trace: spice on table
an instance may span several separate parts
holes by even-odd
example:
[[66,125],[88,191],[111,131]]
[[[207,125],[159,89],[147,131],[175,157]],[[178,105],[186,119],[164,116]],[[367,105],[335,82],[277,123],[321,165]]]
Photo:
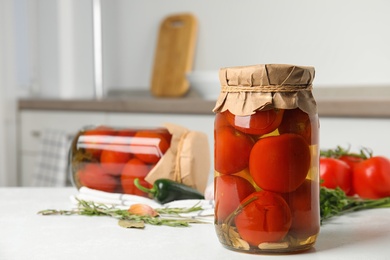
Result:
[[193,199],[204,199],[204,196],[199,191],[184,184],[179,183],[169,179],[159,179],[154,182],[153,187],[149,189],[145,187],[140,184],[139,179],[135,179],[134,184],[137,188],[144,192],[148,193],[157,201],[163,204],[176,200]]

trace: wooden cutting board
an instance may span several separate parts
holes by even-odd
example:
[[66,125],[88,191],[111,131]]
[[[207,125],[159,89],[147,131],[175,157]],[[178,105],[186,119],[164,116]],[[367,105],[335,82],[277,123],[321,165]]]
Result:
[[197,20],[192,14],[177,14],[166,17],[162,22],[160,26],[154,60],[151,83],[151,94],[157,97],[179,97],[185,95],[189,89],[189,84],[186,78],[186,73],[192,70],[197,32]]

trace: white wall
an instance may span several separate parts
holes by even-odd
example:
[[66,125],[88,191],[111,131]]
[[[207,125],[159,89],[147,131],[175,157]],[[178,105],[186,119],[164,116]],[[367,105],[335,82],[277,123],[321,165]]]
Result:
[[385,84],[390,84],[390,74],[387,70],[390,66],[390,33],[388,29],[390,2],[377,0],[372,1],[302,0],[275,0],[271,1],[259,0],[221,0],[207,1],[175,0],[161,1],[147,0],[135,2],[124,0],[120,1],[104,1],[105,35],[104,39],[106,70],[106,86],[147,86],[149,81],[157,32],[158,24],[164,16],[174,12],[190,11],[199,18],[199,31],[195,62],[194,66],[195,70],[214,70],[226,66],[247,65],[261,63],[289,63],[316,66],[316,85]]
[[15,88],[16,90],[15,81],[14,46],[13,21],[13,0],[0,0],[0,186],[16,185],[17,181],[16,166],[16,129]]
[[[390,23],[390,1],[378,0],[294,0],[240,0],[167,0],[163,1],[155,0],[130,1],[126,0],[102,0],[104,83],[106,89],[115,88],[130,89],[139,88],[148,89],[153,62],[153,58],[159,24],[166,15],[179,12],[191,12],[197,16],[199,27],[194,70],[216,70],[221,67],[265,63],[289,63],[316,66],[315,86],[390,85],[390,31],[388,27]],[[93,97],[92,9],[90,0],[0,0],[0,185],[15,183],[14,164],[15,132],[15,102],[22,95],[39,95],[43,97]],[[346,144],[370,146],[380,153],[389,154],[388,143],[381,142],[390,127],[387,119],[373,121],[369,125],[358,119],[348,120],[341,119],[331,120],[324,119],[321,124],[323,135],[321,143],[326,148]],[[359,133],[366,133],[363,144],[359,138]],[[380,127],[381,136],[375,135],[376,127]],[[17,58],[15,75],[13,53]],[[360,132],[351,135],[357,127]],[[15,83],[13,75],[18,76]],[[13,52],[13,45],[18,49]]]
[[333,149],[339,146],[346,148],[350,147],[350,151],[357,153],[363,148],[371,149],[374,155],[380,155],[390,158],[390,140],[389,136],[390,128],[390,120],[386,118],[368,118],[364,119],[358,118],[330,118],[322,117],[320,120],[320,149]]
[[[153,0],[134,1],[122,0],[102,0],[104,84],[106,90],[114,87],[126,89],[139,88],[148,89],[153,63],[153,58],[159,24],[166,15],[179,12],[192,12],[198,19],[199,27],[194,70],[217,70],[221,67],[265,63],[287,63],[316,66],[315,84],[319,86],[348,85],[390,85],[390,47],[389,14],[390,2],[381,0],[326,0],[275,0],[271,1],[259,0],[197,0],[167,0],[163,1]],[[64,0],[31,0],[37,7],[32,13],[36,13],[37,49],[39,56],[36,62],[40,94],[44,96],[76,97],[93,97],[92,10],[91,0],[78,1]]]

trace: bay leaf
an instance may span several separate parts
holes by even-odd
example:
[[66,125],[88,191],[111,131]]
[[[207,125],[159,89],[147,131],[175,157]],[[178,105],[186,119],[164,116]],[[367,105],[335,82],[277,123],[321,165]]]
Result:
[[142,221],[126,220],[119,220],[118,223],[118,225],[124,228],[136,228],[141,229],[145,228],[145,223]]

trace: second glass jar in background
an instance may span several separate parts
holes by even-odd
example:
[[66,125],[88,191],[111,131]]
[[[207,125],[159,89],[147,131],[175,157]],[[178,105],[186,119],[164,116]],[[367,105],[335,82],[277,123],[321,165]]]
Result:
[[214,110],[216,114],[215,123],[215,173],[214,177],[215,193],[215,227],[220,242],[229,249],[252,253],[275,253],[301,251],[311,248],[315,242],[320,228],[319,205],[319,127],[316,104],[311,92],[312,83],[314,76],[314,68],[281,64],[272,64],[241,67],[225,68],[220,70],[221,92]]
[[143,128],[118,128],[106,126],[100,126],[94,127],[90,126],[80,130],[73,141],[70,157],[71,161],[71,175],[74,185],[78,188],[85,186],[89,188],[109,192],[114,192],[138,195],[147,197],[147,194],[135,187],[134,183],[134,179],[138,178],[143,186],[151,188],[151,184],[145,181],[145,177],[158,162],[170,146],[172,136],[166,128],[155,128],[151,129]]

